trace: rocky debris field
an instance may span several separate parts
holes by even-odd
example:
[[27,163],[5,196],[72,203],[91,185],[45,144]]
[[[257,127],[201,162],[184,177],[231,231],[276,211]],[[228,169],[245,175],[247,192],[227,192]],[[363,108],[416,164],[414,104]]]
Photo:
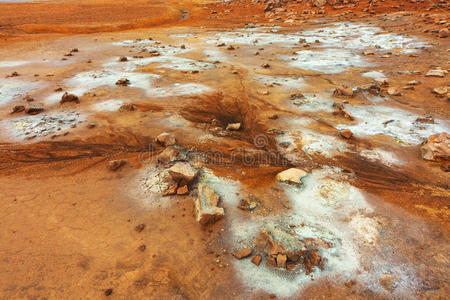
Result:
[[[49,8],[82,9],[74,3],[1,4],[5,9],[27,6],[34,25],[23,23],[20,13],[0,24],[0,142],[1,226],[0,297],[7,299],[39,298],[54,299],[68,298],[167,299],[316,299],[444,299],[450,292],[448,280],[450,152],[449,18],[447,2],[407,1],[287,0],[207,2],[187,1],[164,3],[171,14],[181,16],[177,21],[140,19],[132,27],[112,5],[110,13],[98,16],[101,21],[56,18],[51,22]],[[142,9],[146,4],[127,2],[123,5]],[[95,1],[88,5],[94,10],[105,4]],[[131,8],[129,17],[140,15]],[[147,18],[157,18],[160,10]]]

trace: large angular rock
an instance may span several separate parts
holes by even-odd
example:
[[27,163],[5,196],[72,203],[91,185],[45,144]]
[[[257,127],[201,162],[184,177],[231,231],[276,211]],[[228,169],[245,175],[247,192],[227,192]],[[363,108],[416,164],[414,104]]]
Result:
[[177,163],[172,166],[172,167],[168,169],[168,171],[173,180],[179,182],[181,186],[185,184],[188,184],[192,182],[196,176],[198,172],[198,170],[194,169],[189,163],[185,162],[177,162]]
[[205,225],[213,223],[223,218],[224,214],[224,209],[218,206],[220,199],[219,195],[215,193],[216,192],[204,183],[199,183],[198,188],[198,195],[195,201],[195,211],[196,209],[197,220],[201,225]]
[[305,177],[308,173],[305,171],[301,169],[294,168],[290,168],[277,174],[276,177],[277,180],[288,184],[299,185],[303,184],[302,183],[301,178]]
[[421,147],[421,151],[423,159],[432,161],[443,160],[450,160],[450,134],[444,132],[441,133],[432,135],[423,143]]

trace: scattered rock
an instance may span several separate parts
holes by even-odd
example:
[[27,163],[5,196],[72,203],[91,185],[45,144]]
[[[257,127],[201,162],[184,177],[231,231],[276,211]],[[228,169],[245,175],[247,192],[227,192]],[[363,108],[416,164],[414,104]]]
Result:
[[445,76],[447,72],[446,70],[436,69],[432,70],[429,70],[425,75],[425,76],[430,77],[445,77]]
[[266,69],[271,67],[270,66],[268,63],[265,63],[261,65],[261,67],[266,68]]
[[135,227],[135,231],[139,232],[139,233],[143,231],[145,229],[146,225],[142,223],[143,224],[140,224]]
[[25,106],[21,105],[16,105],[18,106],[14,106],[13,111],[12,109],[11,114],[17,113],[21,112],[25,110]]
[[34,100],[35,99],[28,95],[24,97],[24,100],[28,102],[33,102]]
[[121,86],[127,86],[131,83],[130,82],[127,78],[122,78],[118,80],[115,84]]
[[250,196],[248,197],[240,200],[238,207],[238,208],[245,211],[251,211],[255,209],[258,205],[258,201],[254,197]]
[[340,135],[345,138],[348,139],[350,139],[353,135],[353,133],[348,129],[344,129],[340,131]]
[[180,187],[177,190],[177,194],[180,195],[185,195],[189,193],[189,190],[187,185],[184,185]]
[[180,183],[180,185],[187,184],[191,183],[197,175],[198,171],[192,167],[189,163],[185,162],[177,162],[177,163],[172,166],[172,167],[168,169],[169,174],[170,174],[174,181],[176,181]]
[[340,104],[335,102],[333,105],[334,110],[333,113],[335,115],[340,115],[350,120],[354,120],[354,117],[344,108],[343,104]]
[[351,88],[346,87],[342,87],[340,88],[336,88],[333,93],[334,96],[339,97],[353,97],[354,95],[353,89]]
[[163,194],[163,196],[175,195],[177,192],[178,187],[178,183],[175,183],[168,187],[168,188]]
[[215,191],[203,183],[200,183],[198,187],[198,195],[195,201],[195,205],[197,220],[203,226],[208,224],[213,223],[223,218],[224,214],[224,209],[217,206],[220,200],[219,195],[215,193]]
[[379,282],[382,287],[386,290],[392,292],[395,286],[395,279],[391,276],[387,275],[379,279]]
[[287,259],[287,255],[282,254],[278,254],[276,258],[277,266],[277,267],[282,268],[286,268]]
[[241,126],[241,123],[229,123],[226,128],[226,130],[235,131],[236,131],[240,130]]
[[79,97],[73,94],[69,94],[68,92],[65,92],[62,97],[60,101],[61,104],[68,102],[72,102],[79,103]]
[[256,255],[252,258],[251,262],[257,266],[259,266],[262,260],[262,257],[260,255]]
[[318,249],[308,249],[305,243],[298,238],[293,231],[287,227],[270,222],[263,226],[260,231],[255,242],[257,249],[266,254],[267,258],[267,264],[270,266],[290,269],[301,263],[307,275],[312,272],[314,267],[318,267],[323,271],[325,260],[318,253]]
[[442,29],[439,32],[439,37],[441,38],[445,38],[449,37],[449,30],[446,28]]
[[123,56],[119,58],[119,62],[127,62],[128,60],[128,58],[124,56]]
[[446,87],[438,87],[436,88],[435,88],[431,91],[434,93],[441,96],[447,94],[448,90],[448,88]]
[[406,84],[409,85],[417,85],[421,83],[422,82],[415,80],[411,80],[413,81],[410,81]]
[[127,162],[127,161],[122,159],[120,160],[115,160],[109,161],[108,166],[109,164],[109,169],[112,171],[116,171],[123,167]]
[[252,250],[249,248],[244,248],[244,249],[237,251],[233,253],[233,256],[238,259],[242,259],[247,257],[251,255],[252,254]]
[[431,161],[446,160],[450,160],[450,134],[445,132],[440,133],[431,135],[421,146],[421,151],[423,159]]
[[169,146],[174,145],[177,143],[176,139],[174,135],[166,132],[164,132],[157,136],[157,137],[155,141],[163,146]]
[[182,161],[186,160],[186,150],[184,147],[180,146],[169,146],[163,151],[159,154],[158,158],[158,162],[161,163],[169,163],[177,161]]
[[105,290],[104,291],[105,296],[109,296],[113,293],[113,289],[111,288],[109,288]]
[[299,186],[303,183],[302,182],[301,179],[307,175],[308,174],[306,171],[299,169],[295,168],[291,168],[277,174],[276,178],[278,181]]
[[130,103],[128,104],[124,104],[120,106],[119,111],[122,112],[136,111],[137,109],[135,105]]
[[30,105],[25,108],[25,113],[29,114],[30,115],[35,115],[40,113],[44,111],[44,108],[40,106],[32,105]]
[[387,93],[391,96],[399,96],[403,95],[401,93],[397,88],[393,87],[389,87],[387,91]]

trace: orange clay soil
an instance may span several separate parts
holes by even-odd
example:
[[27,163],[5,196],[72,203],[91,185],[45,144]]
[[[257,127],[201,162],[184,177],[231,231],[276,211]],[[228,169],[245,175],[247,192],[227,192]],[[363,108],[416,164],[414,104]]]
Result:
[[[426,162],[421,159],[419,145],[406,146],[386,136],[342,138],[334,125],[340,117],[303,112],[285,103],[290,94],[275,86],[260,86],[251,79],[255,74],[297,76],[307,79],[310,93],[320,90],[332,91],[338,85],[357,86],[371,81],[359,75],[362,70],[383,70],[392,85],[400,88],[413,79],[422,83],[389,102],[390,106],[445,120],[450,118],[447,99],[431,94],[432,88],[448,85],[448,78],[428,78],[423,74],[437,66],[448,70],[448,39],[439,39],[434,31],[443,27],[436,21],[449,18],[427,2],[406,3],[395,9],[391,1],[377,2],[369,12],[363,12],[369,2],[362,1],[356,7],[326,8],[324,23],[347,21],[370,23],[398,34],[410,34],[429,40],[432,46],[415,56],[403,55],[383,58],[378,55],[368,57],[379,68],[355,68],[339,74],[323,75],[310,71],[290,68],[276,60],[277,55],[287,55],[293,51],[266,44],[258,57],[241,45],[224,53],[235,58],[234,62],[215,63],[216,68],[196,72],[146,66],[138,72],[158,74],[157,88],[172,82],[208,84],[214,91],[192,96],[149,97],[137,88],[99,87],[80,97],[80,104],[65,104],[64,111],[89,112],[87,119],[53,136],[11,140],[2,127],[0,134],[0,299],[271,299],[286,296],[291,299],[389,299],[396,298],[443,299],[450,293],[448,263],[450,181],[447,162]],[[238,247],[232,238],[235,219],[226,206],[225,219],[203,228],[195,221],[195,184],[190,195],[165,197],[148,193],[142,186],[145,169],[157,163],[156,156],[165,149],[153,141],[163,130],[175,134],[177,141],[197,156],[196,166],[211,169],[214,175],[240,183],[239,198],[251,195],[258,199],[259,208],[242,216],[266,218],[290,213],[294,205],[284,192],[285,186],[274,181],[276,174],[289,167],[299,167],[311,172],[326,166],[339,167],[343,174],[352,174],[351,184],[359,189],[373,208],[370,217],[379,225],[377,245],[361,246],[361,267],[353,274],[337,273],[329,277],[316,273],[292,293],[283,293],[283,284],[291,280],[291,275],[266,273],[266,289],[257,284],[257,272],[249,275],[231,254]],[[187,58],[203,60],[202,47],[215,47],[188,36],[175,40],[170,35],[194,34],[208,39],[212,34],[251,23],[284,26],[287,33],[314,26],[315,15],[305,16],[302,23],[287,26],[282,20],[269,22],[263,12],[264,5],[250,2],[213,3],[209,1],[87,0],[83,1],[48,1],[29,3],[0,3],[0,61],[48,61],[50,65],[34,64],[0,69],[1,78],[18,71],[20,80],[45,82],[45,89],[31,93],[35,104],[44,106],[46,112],[60,111],[59,106],[43,101],[57,88],[67,89],[66,80],[80,73],[103,68],[104,64],[123,56],[152,57],[136,48],[111,46],[112,42],[151,38],[165,45],[198,45]],[[275,135],[267,134],[268,130],[285,126],[291,119],[312,118],[317,131],[346,143],[352,151],[330,157],[304,153],[300,145],[295,150],[297,160],[285,161]],[[362,149],[386,149],[406,163],[400,168],[365,159],[359,154]],[[95,103],[110,99],[127,99],[136,106],[134,111],[119,112],[94,111]],[[25,94],[0,107],[0,120],[10,120],[14,105],[27,105]],[[114,173],[109,169],[108,160],[126,159],[126,165]],[[226,124],[237,122],[244,124],[240,131],[223,134]],[[299,4],[288,4],[291,11],[320,10]],[[409,272],[389,273],[392,264],[404,266]],[[383,258],[383,270],[372,266],[372,257]],[[397,75],[398,70],[420,70],[421,74]],[[262,136],[266,139],[262,147],[256,146],[255,138]],[[361,104],[361,98],[350,98],[349,104]],[[435,14],[431,18],[419,17],[423,13]],[[73,48],[80,51],[64,57]],[[144,230],[135,230],[139,224],[145,224]],[[260,66],[267,62],[271,65],[268,70]],[[221,153],[219,165],[214,153]]]

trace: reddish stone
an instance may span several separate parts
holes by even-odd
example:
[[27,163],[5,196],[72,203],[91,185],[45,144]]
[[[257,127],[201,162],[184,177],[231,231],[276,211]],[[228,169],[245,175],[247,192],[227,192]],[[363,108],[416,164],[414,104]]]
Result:
[[252,251],[250,248],[244,248],[244,249],[234,252],[233,255],[235,258],[240,259],[245,258],[251,255]]
[[260,255],[256,255],[252,258],[251,262],[257,266],[259,266],[262,260],[262,257]]
[[177,190],[177,194],[180,195],[185,195],[189,193],[189,190],[187,185],[184,185],[180,187]]
[[286,268],[287,256],[282,254],[278,254],[276,259],[277,265],[277,267],[284,268]]
[[344,129],[340,131],[340,135],[345,138],[348,139],[350,139],[353,135],[353,133],[348,129]]

